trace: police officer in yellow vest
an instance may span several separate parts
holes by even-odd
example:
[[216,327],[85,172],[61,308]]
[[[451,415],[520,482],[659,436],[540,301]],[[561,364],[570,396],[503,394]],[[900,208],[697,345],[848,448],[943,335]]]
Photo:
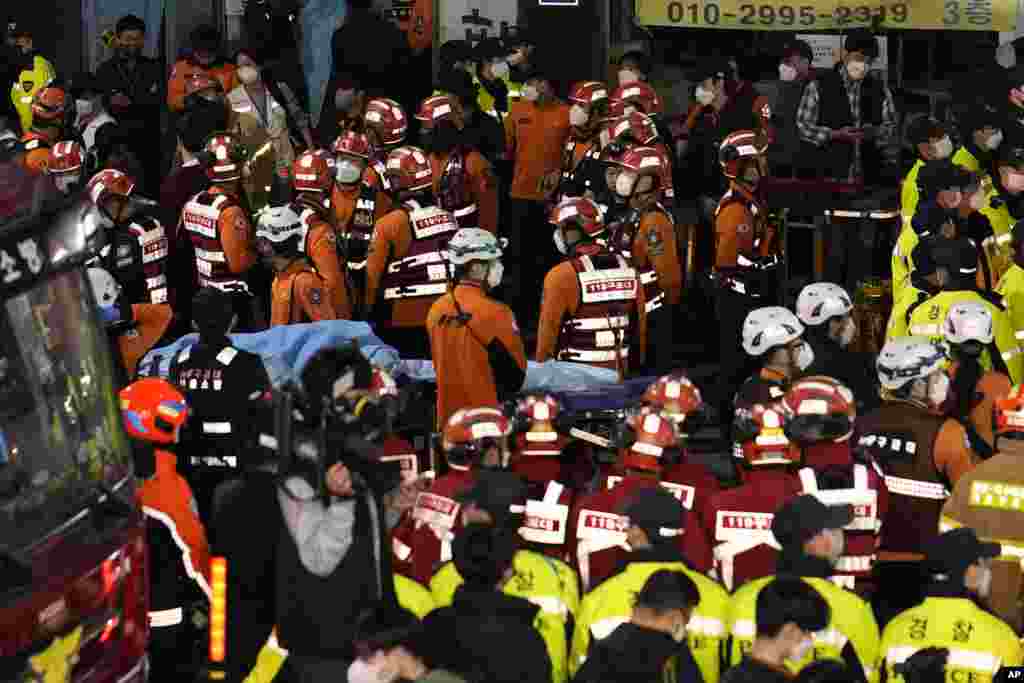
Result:
[[1018,343],[1024,343],[1024,221],[1019,221],[1012,230],[1011,250],[1013,263],[999,281],[996,287],[996,293],[1000,296]]
[[[541,608],[534,625],[545,641],[551,662],[553,683],[564,683],[567,679],[568,634],[579,607],[579,589],[576,574],[568,565],[558,560],[530,550],[519,549],[513,557],[513,577],[502,586],[505,594],[526,599]],[[481,471],[473,488],[460,497],[463,507],[462,524],[521,525],[528,495],[526,482],[513,473],[506,471]],[[451,604],[457,589],[464,582],[453,562],[447,562],[435,574],[430,583],[430,590],[436,607],[445,607]]]
[[1003,141],[1003,118],[998,110],[990,104],[978,101],[960,115],[960,130],[963,144],[952,156],[953,163],[971,172],[987,175],[987,170],[994,154]]
[[[829,605],[831,615],[827,626],[813,634],[813,646],[801,659],[788,661],[787,665],[794,673],[815,660],[825,658],[842,659],[855,677],[872,683],[877,680],[876,663],[880,634],[870,606],[853,592],[845,590],[827,578],[835,573],[835,564],[843,554],[845,547],[843,528],[853,520],[854,512],[852,505],[826,505],[813,495],[802,495],[787,503],[775,513],[772,523],[772,532],[782,549],[776,567],[776,573],[800,577],[814,588]],[[731,598],[729,626],[731,643],[727,658],[730,664],[738,664],[744,655],[749,654],[757,633],[756,614],[758,594],[775,577],[766,577],[743,584]]]
[[972,529],[960,528],[940,534],[927,548],[926,570],[931,574],[922,603],[897,615],[883,630],[879,666],[883,666],[888,683],[903,683],[903,676],[895,669],[918,650],[931,647],[948,648],[947,680],[960,683],[990,683],[1001,667],[1022,664],[1022,646],[1015,633],[1007,624],[978,606],[974,601],[987,599],[991,584],[991,561],[1002,553],[999,545],[980,542]]
[[994,416],[996,454],[979,464],[960,479],[943,507],[939,530],[943,531],[970,526],[984,541],[1000,543],[1002,553],[992,562],[992,581],[989,603],[994,613],[1011,625],[1018,634],[1024,632],[1024,530],[1024,414],[1024,387],[1017,385],[1006,398],[995,399]]
[[992,281],[998,283],[1003,275],[1013,263],[1010,247],[1012,227],[1018,218],[1024,217],[1024,141],[1007,140],[996,151],[996,174],[991,177],[992,182],[979,210],[988,220],[992,229],[992,236],[985,239],[981,246],[987,257],[990,265]]
[[921,255],[925,250],[930,250],[933,260],[948,264],[945,279],[940,272],[925,279],[941,290],[926,299],[918,298],[917,302],[908,307],[905,316],[907,323],[907,333],[911,336],[927,337],[940,344],[944,339],[943,326],[950,310],[955,304],[965,302],[978,302],[986,305],[992,314],[994,344],[1013,381],[1020,381],[1024,375],[1024,359],[1009,318],[1002,304],[996,295],[979,293],[976,288],[975,279],[977,270],[976,251],[972,243],[965,238],[953,241],[931,239],[920,244],[915,250],[915,256]]
[[32,122],[32,102],[36,93],[56,78],[56,71],[49,61],[35,51],[33,38],[30,31],[24,26],[12,21],[8,23],[6,39],[12,46],[16,54],[17,64],[16,79],[10,85],[10,98],[18,115],[22,132],[29,132]]
[[479,86],[477,101],[478,106],[481,111],[501,121],[507,115],[512,96],[510,80],[511,69],[507,60],[508,50],[500,38],[490,37],[483,40],[477,45],[475,54],[476,74],[473,79],[474,84]]
[[[694,663],[704,683],[717,683],[721,674],[720,648],[725,641],[729,601],[728,594],[723,587],[706,576],[689,568],[682,559],[675,537],[682,533],[684,509],[680,501],[660,486],[639,490],[625,507],[624,514],[630,521],[623,540],[632,549],[623,570],[607,579],[584,597],[577,616],[570,655],[570,670],[574,676],[586,660],[592,643],[608,636],[621,624],[629,620],[633,607],[633,599],[653,573],[666,569],[685,573],[698,587],[700,598],[687,625],[686,640]],[[680,681],[694,680],[697,672],[687,673],[685,661],[681,658],[672,665],[678,668],[676,679]]]

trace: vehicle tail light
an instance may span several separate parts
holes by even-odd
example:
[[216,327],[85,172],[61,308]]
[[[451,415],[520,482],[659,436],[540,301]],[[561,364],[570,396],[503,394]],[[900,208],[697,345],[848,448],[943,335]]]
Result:
[[212,662],[219,663],[225,661],[226,651],[226,598],[227,566],[226,559],[222,557],[211,558],[211,594],[209,635],[210,639],[209,648],[209,657]]

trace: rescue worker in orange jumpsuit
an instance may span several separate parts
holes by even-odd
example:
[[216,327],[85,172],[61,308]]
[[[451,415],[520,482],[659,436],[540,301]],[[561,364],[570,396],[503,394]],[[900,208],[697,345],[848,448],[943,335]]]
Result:
[[167,105],[172,112],[182,112],[185,108],[186,82],[196,75],[204,75],[215,79],[219,82],[224,93],[231,92],[236,85],[236,65],[219,57],[220,44],[221,38],[219,32],[211,26],[199,26],[190,34],[191,53],[188,57],[178,60],[173,66],[168,84]]
[[730,415],[733,396],[742,380],[747,362],[739,343],[744,322],[749,312],[758,307],[771,305],[776,299],[778,258],[774,229],[766,223],[767,211],[756,198],[757,187],[765,171],[767,143],[752,130],[734,132],[723,140],[719,152],[719,160],[724,176],[729,179],[729,189],[721,199],[715,211],[714,279],[717,285],[715,306],[719,324],[720,372],[716,398],[722,415]]
[[575,85],[569,95],[571,135],[564,148],[561,180],[554,197],[558,202],[570,197],[587,197],[594,200],[604,183],[603,167],[600,163],[601,142],[600,131],[608,116],[608,88],[606,84],[598,81],[585,81]]
[[888,493],[883,476],[870,460],[854,450],[852,438],[856,419],[856,403],[852,390],[830,377],[812,376],[795,381],[779,404],[785,416],[785,435],[800,449],[802,466],[798,473],[803,493],[814,495],[829,505],[852,505],[855,517],[845,529],[845,548],[830,579],[834,582],[865,597],[873,591],[872,572],[881,529],[888,510]]
[[[599,208],[588,198],[569,198],[553,209],[549,222],[555,225],[554,238],[556,249],[568,257],[545,276],[535,360],[541,363],[553,358],[617,370],[622,378],[629,373],[631,362],[635,368],[642,364],[646,338],[644,304],[644,294],[637,271],[622,254],[612,253],[604,243],[605,229]],[[639,338],[639,345],[632,344],[634,338]]]
[[309,261],[302,248],[302,242],[306,234],[306,228],[300,215],[289,205],[279,207],[270,207],[261,213],[256,231],[256,247],[265,263],[273,270],[275,276],[272,284],[270,326],[338,319],[330,286]]
[[667,206],[674,206],[674,184],[672,172],[673,167],[672,156],[668,148],[660,140],[658,130],[652,118],[639,111],[619,116],[610,113],[606,129],[607,141],[606,146],[610,152],[624,155],[625,151],[634,146],[654,147],[662,158],[661,175],[661,182],[658,199]]
[[526,376],[527,363],[525,347],[510,307],[487,296],[487,292],[501,285],[503,245],[493,234],[478,228],[462,228],[452,237],[447,246],[447,258],[455,285],[431,307],[426,323],[437,380],[437,423],[442,426],[457,409],[479,406],[497,406],[520,391]]
[[675,151],[668,145],[671,141],[670,133],[661,129],[663,109],[663,102],[652,86],[642,80],[621,84],[609,94],[609,113],[611,119],[630,118],[635,112],[647,116],[656,132],[656,139],[646,144],[659,148],[665,154],[667,171],[662,199],[668,208],[675,208],[675,194],[672,170],[675,166]]
[[134,197],[135,179],[115,170],[102,170],[90,179],[86,187],[87,194],[102,217],[104,226],[108,231],[107,244],[100,250],[100,262],[114,274],[125,290],[124,295],[129,303],[174,304],[173,293],[168,287],[167,274],[169,243],[164,226]]
[[367,258],[365,308],[369,312],[367,319],[377,323],[376,332],[383,339],[409,357],[424,358],[428,355],[429,344],[424,326],[431,306],[447,290],[448,272],[443,253],[445,244],[459,228],[451,214],[436,206],[431,193],[433,174],[430,161],[421,149],[413,147],[399,147],[387,157],[388,176],[400,205],[376,223]]
[[210,187],[196,195],[185,204],[179,225],[179,234],[183,231],[187,234],[195,250],[195,260],[199,288],[211,286],[233,294],[239,322],[237,329],[241,332],[254,331],[260,327],[251,292],[245,278],[247,273],[257,260],[251,223],[242,203],[241,181],[245,150],[229,133],[211,135],[204,148]]
[[408,125],[408,119],[402,106],[394,100],[385,98],[373,98],[366,102],[360,125],[362,130],[367,136],[371,145],[370,167],[375,177],[376,186],[389,193],[393,191],[386,167],[386,161],[390,153],[404,143]]
[[147,526],[149,597],[149,640],[147,648],[153,674],[150,679],[162,682],[178,680],[182,666],[181,654],[190,648],[192,604],[210,600],[209,567],[210,553],[205,530],[195,510],[195,501],[188,483],[176,472],[177,448],[181,430],[188,418],[188,407],[182,394],[167,381],[156,378],[144,378],[122,389],[119,395],[123,425],[128,436],[140,443],[132,449],[136,476],[143,480],[136,490],[136,498],[146,518]]
[[446,421],[436,447],[444,454],[449,467],[448,473],[437,478],[429,489],[418,494],[413,510],[404,515],[392,533],[393,566],[395,571],[427,586],[441,564],[452,559],[451,546],[455,533],[462,525],[460,495],[471,490],[480,469],[507,469],[511,458],[512,422],[497,408],[472,408],[458,410]]
[[68,109],[72,104],[63,88],[51,85],[39,89],[33,97],[31,106],[32,122],[31,128],[23,134],[21,139],[25,150],[24,165],[31,173],[39,175],[46,173],[51,147],[65,138],[66,130],[70,128],[68,118]]
[[363,132],[345,131],[337,138],[332,147],[335,157],[335,180],[330,199],[340,258],[346,270],[350,301],[363,302],[365,295],[365,273],[367,254],[375,223],[392,209],[391,197],[382,191],[376,173],[369,165],[371,150],[369,139]]
[[703,466],[687,463],[683,438],[674,421],[668,416],[645,407],[627,419],[620,434],[618,473],[607,477],[600,490],[576,499],[570,519],[570,560],[579,572],[585,590],[591,589],[616,572],[628,549],[624,539],[628,521],[621,514],[622,505],[639,490],[660,485],[681,502],[686,532],[677,537],[679,548],[690,562],[706,562],[707,550],[700,546],[691,546],[691,541],[699,542],[699,515],[687,513],[702,508],[718,487],[716,480]]
[[902,337],[887,342],[875,363],[882,388],[883,405],[874,411],[857,419],[858,443],[882,470],[889,493],[889,509],[882,529],[876,569],[878,585],[873,601],[879,623],[885,623],[898,612],[915,604],[921,597],[919,592],[908,587],[921,587],[923,550],[938,534],[942,505],[959,478],[974,466],[978,458],[970,448],[964,427],[954,419],[942,416],[941,411],[949,396],[950,380],[945,368],[947,355],[942,345],[920,337]]
[[428,152],[433,174],[433,192],[439,206],[453,215],[460,227],[479,227],[496,234],[498,205],[497,180],[490,163],[475,149],[464,144],[456,120],[461,114],[453,98],[446,95],[435,95],[423,100],[415,117],[420,123],[420,132],[423,149]]
[[292,184],[296,194],[291,208],[299,216],[305,232],[302,248],[304,254],[326,284],[334,310],[340,319],[352,319],[352,309],[350,296],[345,277],[345,264],[341,262],[335,231],[330,222],[331,217],[330,194],[334,185],[334,170],[333,159],[323,150],[307,150],[296,158],[292,166]]
[[647,336],[653,351],[646,356],[646,369],[666,371],[672,368],[673,343],[672,339],[676,310],[682,300],[683,278],[673,217],[659,201],[660,195],[665,189],[664,180],[672,171],[666,167],[666,157],[657,147],[635,147],[626,152],[618,162],[620,169],[615,181],[615,193],[625,200],[631,212],[630,218],[621,222],[616,233],[609,238],[609,244],[628,258],[631,264],[639,271],[647,320]]

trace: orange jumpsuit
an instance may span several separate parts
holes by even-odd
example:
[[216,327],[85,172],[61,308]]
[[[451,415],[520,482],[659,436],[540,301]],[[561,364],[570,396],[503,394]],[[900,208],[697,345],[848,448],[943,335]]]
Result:
[[272,294],[270,326],[339,319],[325,281],[303,258],[295,259],[284,271],[277,273],[272,284]]
[[172,112],[179,112],[183,110],[186,93],[186,82],[196,74],[204,74],[219,81],[225,94],[231,92],[237,84],[236,65],[229,63],[220,63],[208,68],[195,64],[190,59],[181,59],[174,64],[168,83],[167,105]]
[[[993,410],[995,400],[1006,397],[1012,388],[1012,384],[1009,378],[1003,373],[994,371],[987,371],[980,377],[975,387],[975,391],[981,394],[981,400],[973,401],[969,416],[970,422],[978,433],[990,447],[994,447]],[[955,378],[958,363],[951,363],[949,374],[951,378]]]
[[[334,224],[338,233],[343,233],[350,229],[349,223],[352,219],[360,192],[360,185],[355,185],[347,188],[336,183],[332,191],[331,202]],[[373,220],[377,221],[393,209],[393,203],[388,195],[377,190],[374,205]],[[364,174],[363,182],[376,189],[380,186],[375,184],[377,176],[372,168],[367,168]],[[367,232],[372,232],[373,225],[367,228]]]
[[47,172],[49,162],[50,148],[56,141],[51,139],[48,135],[35,131],[29,131],[22,136],[21,141],[24,145],[26,150],[23,163],[26,169],[36,175],[41,175]]
[[571,132],[569,120],[569,106],[562,103],[553,103],[542,108],[526,100],[511,103],[508,115],[504,118],[506,138],[506,158],[514,161],[514,169],[510,195],[514,199],[545,201],[557,185],[560,176],[563,150]]
[[652,269],[656,273],[658,285],[665,294],[667,304],[676,305],[681,301],[683,282],[682,267],[680,263],[675,228],[668,216],[661,210],[650,210],[643,214],[632,247],[632,264],[641,272]]
[[398,27],[406,34],[410,49],[417,53],[430,48],[432,44],[433,34],[433,0],[407,0],[404,4],[409,7],[398,10]]
[[772,255],[775,249],[775,228],[766,224],[766,210],[758,204],[751,194],[733,183],[730,191],[722,198],[716,215],[715,230],[715,268],[731,268],[737,266],[737,257],[742,254],[747,257]]
[[130,378],[134,376],[138,362],[165,334],[173,319],[173,311],[169,304],[133,304],[131,307],[133,320],[137,325],[118,336],[118,347],[124,367]]
[[[478,218],[475,227],[479,227],[494,234],[497,230],[498,206],[497,179],[489,162],[477,151],[472,149],[464,153],[466,169],[465,180],[467,198],[471,198],[477,209]],[[450,155],[439,156],[430,153],[429,157],[433,172],[433,190],[436,198],[441,188],[442,177]],[[460,218],[457,212],[452,211],[456,218]]]
[[305,253],[325,282],[339,319],[352,319],[352,308],[344,273],[345,267],[341,260],[337,246],[337,240],[333,226],[323,218],[327,211],[312,207],[300,199],[296,206],[306,227]]
[[[245,274],[259,259],[255,249],[253,228],[245,211],[237,202],[237,198],[225,189],[215,185],[192,198],[183,209],[178,231],[186,230],[196,251],[196,263],[200,287],[212,283],[241,280],[236,277]],[[213,261],[203,258],[203,253],[222,253],[224,258],[222,263],[216,255]],[[208,227],[211,223],[215,223],[215,237],[209,237]]]
[[[431,308],[426,323],[437,380],[437,424],[443,426],[454,412],[462,408],[498,407],[500,399],[519,391],[525,378],[527,363],[525,347],[510,307],[488,297],[477,283],[460,283],[452,291],[438,299]],[[464,322],[458,318],[460,312],[471,317]]]

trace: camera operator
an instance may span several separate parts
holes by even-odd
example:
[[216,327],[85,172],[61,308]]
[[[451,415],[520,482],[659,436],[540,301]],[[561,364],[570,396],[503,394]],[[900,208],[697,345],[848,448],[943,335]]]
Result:
[[[353,647],[356,618],[363,610],[383,604],[397,605],[390,560],[384,496],[399,485],[399,467],[390,468],[376,461],[376,442],[386,433],[387,405],[372,398],[373,369],[354,346],[320,351],[302,369],[301,380],[305,401],[299,412],[303,417],[294,445],[296,456],[282,463],[287,469],[276,494],[282,511],[276,557],[276,592],[278,639],[287,650],[296,681],[307,682],[344,680],[355,655]],[[304,438],[311,429],[319,436],[314,448]]]

